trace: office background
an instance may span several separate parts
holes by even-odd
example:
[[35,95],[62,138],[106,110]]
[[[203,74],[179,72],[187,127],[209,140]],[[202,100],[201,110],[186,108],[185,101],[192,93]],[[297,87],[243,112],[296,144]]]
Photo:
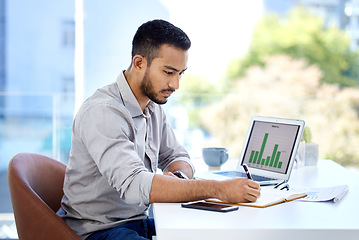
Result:
[[[253,72],[260,75],[243,74],[233,65],[242,63],[238,59],[245,57],[254,41],[252,35],[264,17],[274,13],[285,20],[294,8],[300,6],[309,14],[321,19],[323,29],[335,28],[348,36],[350,51],[357,52],[359,41],[359,0],[257,0],[250,3],[238,1],[199,1],[142,0],[134,2],[129,0],[90,1],[76,0],[51,1],[47,0],[22,1],[16,0],[0,0],[0,180],[0,238],[16,238],[6,178],[7,164],[17,152],[35,152],[50,156],[66,163],[70,147],[72,121],[77,108],[85,98],[98,88],[114,81],[121,70],[127,68],[130,62],[131,40],[138,26],[145,21],[156,18],[169,20],[187,32],[193,43],[190,53],[189,69],[182,81],[183,88],[164,107],[179,138],[195,159],[200,157],[200,148],[207,145],[220,144],[230,148],[234,158],[242,145],[239,140],[227,133],[218,122],[222,120],[228,125],[241,132],[247,127],[248,118],[242,112],[229,114],[238,104],[249,105],[245,93],[240,90],[232,92],[225,88],[231,86],[235,89],[244,89],[261,76],[271,76],[265,71]],[[359,139],[358,115],[359,103],[357,97],[358,81],[353,84],[332,83],[324,88],[310,84],[322,79],[326,72],[320,68],[307,68],[308,62],[281,56],[273,56],[264,65],[274,67],[279,65],[286,69],[308,74],[309,83],[296,82],[288,100],[289,105],[299,101],[293,95],[303,86],[316,90],[332,100],[331,110],[339,108],[353,116],[344,116],[342,120],[332,120],[340,126],[352,125],[336,132],[334,144],[339,148],[352,149]],[[316,132],[316,124],[321,121],[325,124],[329,119],[317,120],[323,116],[338,116],[331,113],[325,114],[320,107],[321,101],[311,113],[317,117],[310,120],[314,140],[320,143],[321,157],[331,158],[353,169],[359,166],[358,150],[349,150],[350,156],[331,155],[321,142],[320,131]],[[254,109],[250,109],[245,113],[255,112],[280,115],[287,110],[276,105],[277,111],[263,111],[258,105],[251,105]],[[289,115],[298,118],[305,116],[302,105]],[[265,94],[269,89],[261,90],[254,84],[251,90]],[[319,95],[301,95],[304,102]],[[342,74],[358,80],[350,70]],[[271,78],[280,78],[285,71],[280,71]],[[213,112],[215,116],[203,114],[202,109]],[[243,79],[237,85],[230,85],[239,78]],[[258,98],[259,105],[267,100]],[[286,85],[281,82],[272,88]],[[228,118],[217,118],[221,113]],[[274,103],[282,104],[283,99]],[[267,98],[276,96],[262,95]],[[332,125],[326,129],[336,128]],[[294,36],[283,36],[289,39]],[[237,118],[242,121],[233,122]],[[297,32],[296,38],[302,33]],[[237,146],[231,146],[234,141]]]

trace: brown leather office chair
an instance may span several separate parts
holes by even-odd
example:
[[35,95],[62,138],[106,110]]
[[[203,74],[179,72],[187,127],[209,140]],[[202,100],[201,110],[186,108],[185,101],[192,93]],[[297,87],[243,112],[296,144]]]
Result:
[[63,195],[63,183],[66,166],[62,163],[51,158],[42,155],[30,153],[20,153],[10,161],[8,169],[8,179],[10,192],[18,235],[20,240],[80,240],[79,236],[59,217],[55,214],[60,207],[61,199]]

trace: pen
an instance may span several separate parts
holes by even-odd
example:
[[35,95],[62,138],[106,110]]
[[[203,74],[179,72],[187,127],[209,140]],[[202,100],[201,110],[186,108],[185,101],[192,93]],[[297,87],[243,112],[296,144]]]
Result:
[[177,171],[172,173],[179,178],[189,180],[189,179],[186,174],[185,174],[181,171]]
[[252,180],[252,177],[250,173],[246,164],[244,164],[242,165],[247,176],[247,178]]

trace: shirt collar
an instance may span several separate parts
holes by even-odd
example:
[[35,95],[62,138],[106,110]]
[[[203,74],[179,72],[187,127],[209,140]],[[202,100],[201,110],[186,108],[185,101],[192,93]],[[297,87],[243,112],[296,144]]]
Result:
[[142,110],[127,81],[124,74],[125,71],[122,71],[120,75],[118,76],[117,81],[117,85],[119,89],[119,92],[121,96],[123,103],[130,113],[132,117],[137,117],[141,115],[144,115],[145,117],[149,117],[152,112],[154,111],[155,103],[151,101],[149,102],[144,111],[143,113]]

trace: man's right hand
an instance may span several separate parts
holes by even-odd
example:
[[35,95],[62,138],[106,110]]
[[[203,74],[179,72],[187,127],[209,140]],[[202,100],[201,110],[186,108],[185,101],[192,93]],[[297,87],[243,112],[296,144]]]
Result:
[[255,202],[260,196],[260,186],[258,183],[246,178],[235,178],[227,180],[219,181],[216,185],[217,189],[217,198],[222,201],[230,203],[247,202]]

